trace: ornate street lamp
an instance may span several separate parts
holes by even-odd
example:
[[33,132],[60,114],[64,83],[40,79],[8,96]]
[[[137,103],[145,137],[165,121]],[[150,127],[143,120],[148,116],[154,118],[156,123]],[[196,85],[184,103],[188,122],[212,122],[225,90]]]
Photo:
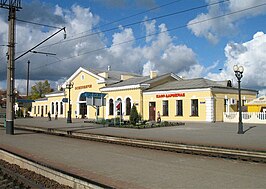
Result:
[[242,111],[241,100],[242,102],[241,97],[241,90],[240,85],[241,79],[243,76],[244,69],[243,66],[234,65],[233,69],[235,73],[235,75],[238,80],[238,87],[239,101],[238,105],[239,115],[238,130],[238,134],[244,134],[243,128],[242,117]]
[[66,85],[66,89],[69,89],[69,98],[68,99],[69,107],[67,119],[67,123],[72,123],[71,114],[72,114],[71,111],[72,110],[70,102],[70,94],[71,88],[73,88],[74,83],[72,82],[68,82]]

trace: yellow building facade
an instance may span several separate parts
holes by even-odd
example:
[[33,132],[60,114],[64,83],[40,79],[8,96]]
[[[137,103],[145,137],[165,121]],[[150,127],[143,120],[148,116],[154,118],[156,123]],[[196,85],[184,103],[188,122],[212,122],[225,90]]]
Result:
[[[83,118],[95,120],[96,118],[109,119],[120,117],[124,120],[129,120],[130,111],[134,103],[143,120],[156,121],[159,115],[162,121],[191,121],[208,122],[223,121],[223,112],[232,112],[237,111],[238,90],[231,86],[231,82],[218,82],[202,78],[192,79],[183,79],[173,73],[169,73],[158,76],[156,72],[151,72],[149,76],[142,76],[132,73],[108,70],[100,70],[80,68],[61,86],[61,90],[47,95],[43,98],[35,101],[32,106],[31,116],[42,116],[46,117],[49,111],[54,118],[56,114],[60,118],[66,118],[69,107],[69,103],[68,99],[70,94],[71,114],[72,118]],[[257,91],[244,89],[242,92],[242,101],[246,103],[256,98]],[[69,83],[74,84],[70,90],[67,87]]]
[[266,113],[266,96],[262,96],[260,97],[255,99],[246,104],[247,108],[247,111],[250,112],[261,112]]

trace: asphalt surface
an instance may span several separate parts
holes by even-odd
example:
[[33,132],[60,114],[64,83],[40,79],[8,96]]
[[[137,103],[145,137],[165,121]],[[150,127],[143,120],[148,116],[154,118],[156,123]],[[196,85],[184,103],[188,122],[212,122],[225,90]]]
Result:
[[90,141],[35,133],[24,131],[16,131],[15,135],[6,135],[4,128],[0,128],[0,147],[7,149],[39,162],[64,170],[68,172],[118,188],[148,188],[157,189],[186,188],[266,188],[266,164],[255,163],[240,161],[223,159],[192,155],[152,150]]
[[100,125],[89,123],[84,123],[84,119],[73,119],[73,123],[66,123],[66,119],[61,119],[49,121],[47,118],[30,118],[26,119],[15,119],[15,125],[27,125],[46,128],[54,128],[64,130],[69,130],[77,132],[108,135],[115,136],[119,136],[139,139],[143,139],[168,142],[190,144],[210,146],[216,146],[220,147],[242,149],[260,151],[266,152],[266,124],[244,124],[244,134],[237,134],[238,127],[238,123],[225,123],[221,122],[211,123],[201,123],[185,122],[185,125],[167,127],[144,129],[133,129],[121,128],[107,127]]
[[[15,135],[7,135],[4,128],[0,126],[0,147],[34,160],[95,181],[118,188],[266,188],[266,165],[262,164],[192,155],[137,148],[76,139],[15,130]],[[69,130],[77,132],[100,134],[169,142],[236,148],[261,151],[266,152],[266,125],[258,124],[244,124],[245,133],[242,135],[237,134],[237,124],[219,123],[191,123],[187,122],[183,125],[171,127],[166,127],[146,129],[132,129],[108,127],[101,125],[89,123],[84,123],[83,119],[73,119],[73,123],[66,123],[66,119],[61,119],[49,121],[47,118],[30,118],[26,119],[15,119],[15,125],[32,126],[46,128],[54,128],[62,130]],[[0,123],[3,123],[3,119],[0,119]]]

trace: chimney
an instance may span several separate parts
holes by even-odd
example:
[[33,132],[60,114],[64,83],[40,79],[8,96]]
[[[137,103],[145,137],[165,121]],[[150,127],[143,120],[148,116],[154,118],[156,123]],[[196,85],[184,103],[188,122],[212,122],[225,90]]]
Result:
[[120,77],[121,80],[123,81],[134,77],[135,76],[129,75],[123,75],[123,73]]
[[104,78],[108,78],[108,72],[104,72],[97,74]]
[[157,77],[157,72],[155,71],[150,71],[150,79],[153,79]]
[[62,86],[60,85],[58,85],[57,88],[58,91],[62,91]]

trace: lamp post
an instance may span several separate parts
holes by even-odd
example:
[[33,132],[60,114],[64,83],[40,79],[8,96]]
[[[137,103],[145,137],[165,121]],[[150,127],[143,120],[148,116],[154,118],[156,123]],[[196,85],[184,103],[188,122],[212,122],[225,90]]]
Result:
[[240,85],[241,79],[243,76],[244,69],[243,66],[234,65],[233,69],[235,73],[235,75],[238,80],[238,89],[239,101],[238,105],[239,115],[238,130],[238,134],[244,134],[243,128],[242,117],[242,108],[241,103],[242,105],[241,100],[242,102],[241,97],[241,89]]
[[71,111],[72,107],[71,109],[70,98],[70,94],[71,88],[73,88],[74,83],[72,82],[70,82],[66,84],[66,88],[69,89],[69,98],[68,99],[69,107],[67,119],[67,123],[72,123],[71,115]]

